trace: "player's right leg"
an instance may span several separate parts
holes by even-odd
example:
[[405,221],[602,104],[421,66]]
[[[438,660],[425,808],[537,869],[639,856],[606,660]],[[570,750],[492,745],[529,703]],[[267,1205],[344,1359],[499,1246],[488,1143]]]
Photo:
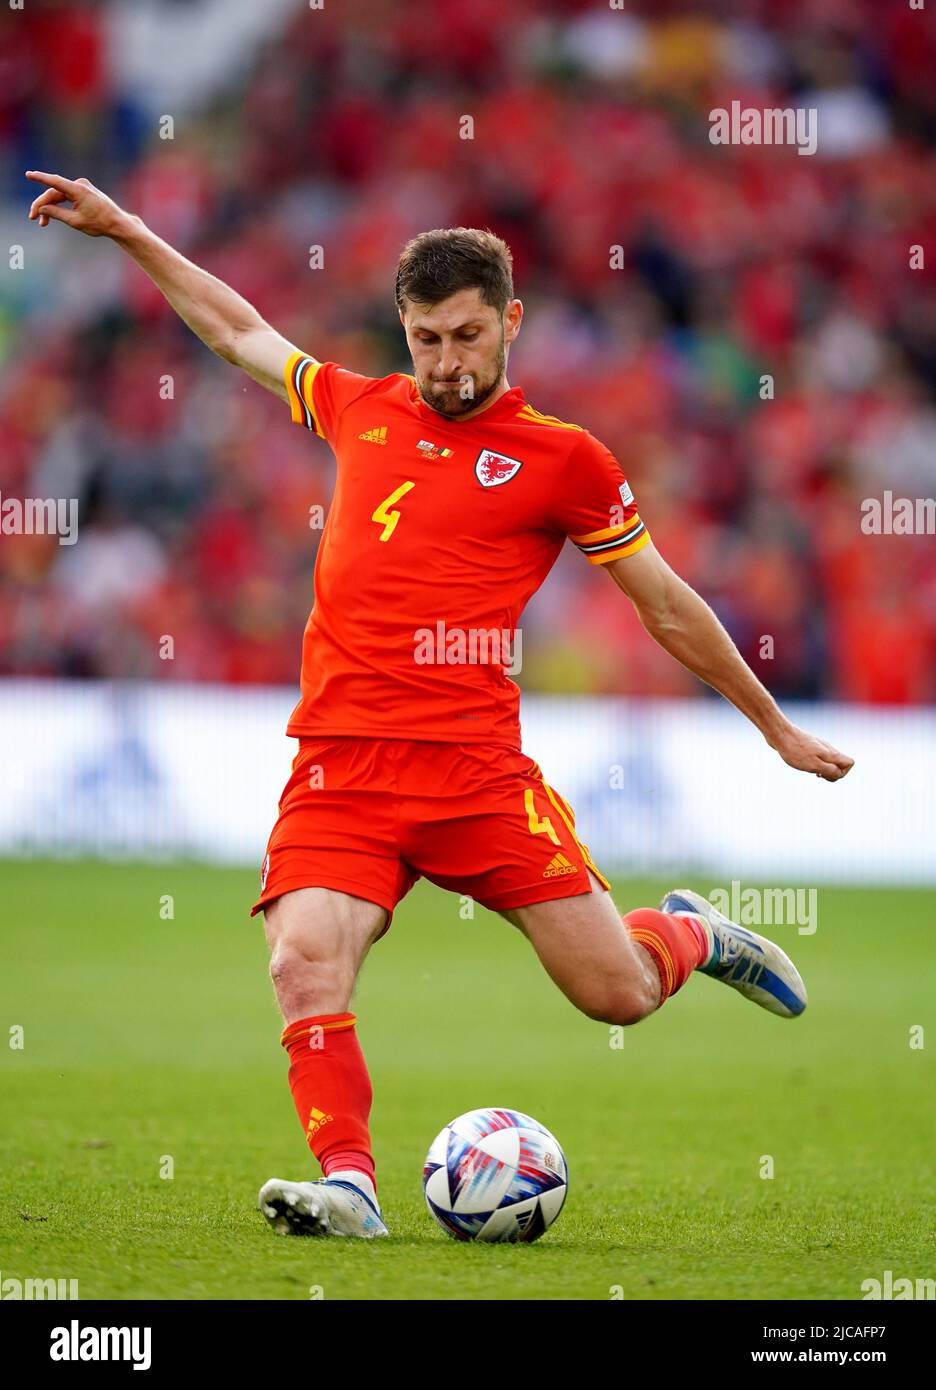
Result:
[[388,930],[393,909],[419,876],[400,858],[396,830],[396,761],[400,753],[392,741],[348,738],[302,739],[280,802],[261,876],[261,894],[250,915],[263,911],[271,954],[271,973],[285,1024],[281,1041],[288,1054],[290,1088],[309,1147],[321,1165],[324,1179],[297,1183],[272,1180],[261,1189],[260,1208],[277,1231],[301,1234],[387,1234],[379,1213],[368,1123],[373,1093],[349,1004],[358,972],[371,944]]
[[270,973],[285,1026],[314,1014],[341,1013],[347,1010],[361,965],[373,941],[382,933],[389,915],[386,909],[373,902],[329,888],[309,887],[287,892],[264,906],[264,929],[271,953]]
[[289,1085],[309,1145],[321,1165],[324,1178],[311,1181],[268,1180],[259,1193],[259,1206],[275,1231],[285,1234],[378,1236],[387,1234],[377,1199],[368,1122],[372,1098],[371,1084],[349,1007],[357,975],[371,945],[383,931],[390,915],[382,906],[346,893],[317,886],[287,892],[264,906],[265,930],[271,951],[270,972],[285,1025],[281,1040],[290,1058]]

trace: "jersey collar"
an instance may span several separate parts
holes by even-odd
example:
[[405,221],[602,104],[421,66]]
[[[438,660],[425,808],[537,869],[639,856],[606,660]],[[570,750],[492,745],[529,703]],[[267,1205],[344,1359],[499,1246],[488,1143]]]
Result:
[[420,394],[414,377],[406,373],[409,385],[410,399],[421,420],[441,426],[451,426],[455,428],[479,426],[513,417],[526,402],[522,387],[513,387],[506,392],[492,405],[487,407],[478,414],[465,421],[450,420],[435,411],[427,405]]

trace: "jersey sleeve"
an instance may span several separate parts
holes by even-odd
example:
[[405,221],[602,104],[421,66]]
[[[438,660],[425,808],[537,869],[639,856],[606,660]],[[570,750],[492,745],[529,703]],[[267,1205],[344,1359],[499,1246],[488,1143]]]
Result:
[[372,379],[348,370],[333,362],[319,362],[298,350],[290,356],[285,366],[284,377],[293,422],[315,432],[334,449],[341,415],[348,405],[372,383]]
[[608,448],[585,430],[582,438],[571,452],[565,469],[562,496],[554,512],[554,523],[593,564],[602,564],[637,552],[650,541],[649,534],[637,511],[635,499],[620,464]]

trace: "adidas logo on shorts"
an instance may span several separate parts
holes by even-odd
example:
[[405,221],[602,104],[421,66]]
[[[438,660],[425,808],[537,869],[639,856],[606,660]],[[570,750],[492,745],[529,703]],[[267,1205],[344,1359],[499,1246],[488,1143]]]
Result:
[[555,855],[543,873],[543,877],[554,877],[577,873],[578,869],[562,854],[560,853]]

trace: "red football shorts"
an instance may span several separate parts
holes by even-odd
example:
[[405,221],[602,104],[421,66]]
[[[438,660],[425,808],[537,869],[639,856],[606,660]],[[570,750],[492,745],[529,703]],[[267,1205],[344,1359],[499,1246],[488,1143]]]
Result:
[[589,868],[605,889],[610,887],[575,834],[573,813],[557,792],[547,785],[537,765],[521,751],[471,744],[348,737],[302,738],[279,804],[279,815],[270,837],[261,875],[261,895],[250,916],[281,894],[304,887],[332,888],[373,902],[388,910],[387,932],[394,908],[420,877],[497,911],[590,892]]

